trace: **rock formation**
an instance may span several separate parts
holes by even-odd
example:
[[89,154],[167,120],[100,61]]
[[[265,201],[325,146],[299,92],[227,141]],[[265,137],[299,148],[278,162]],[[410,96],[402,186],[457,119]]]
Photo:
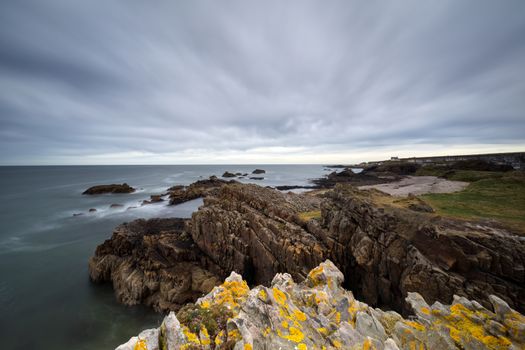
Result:
[[252,174],[263,174],[267,172],[263,169],[256,169],[252,171]]
[[86,195],[90,195],[110,193],[131,193],[135,191],[135,189],[126,183],[122,184],[118,184],[102,185],[93,186],[84,191],[82,194]]
[[343,275],[330,261],[326,261],[311,271],[303,282],[297,284],[289,274],[277,274],[268,287],[260,286],[250,289],[241,276],[233,272],[221,286],[216,287],[207,295],[197,300],[196,304],[187,306],[176,315],[172,312],[166,317],[159,328],[144,331],[116,349],[123,350],[232,349],[238,350],[279,349],[285,350],[330,349],[406,350],[415,349],[525,349],[525,317],[512,309],[502,300],[494,296],[489,297],[492,304],[490,310],[473,301],[455,296],[451,306],[436,302],[430,307],[418,293],[410,293],[406,299],[415,313],[415,317],[407,320],[394,311],[383,311],[356,300],[352,293],[342,288]]
[[204,268],[206,260],[187,233],[188,219],[156,219],[146,220],[141,219],[128,223],[122,224],[115,229],[111,238],[96,248],[95,256],[89,260],[89,270],[91,280],[97,283],[111,281],[113,285],[117,299],[124,304],[133,305],[141,303],[151,306],[159,311],[172,310],[178,309],[182,304],[193,301],[204,293],[208,292],[220,282],[219,278]]
[[[165,267],[184,262],[222,279],[232,271],[242,274],[249,284],[269,284],[276,273],[287,272],[297,281],[304,279],[312,268],[329,258],[340,268],[346,279],[348,288],[370,305],[388,308],[408,315],[411,306],[405,302],[409,292],[418,292],[428,301],[450,303],[456,295],[476,300],[486,307],[490,306],[489,295],[495,294],[521,313],[525,310],[525,240],[491,224],[444,219],[431,213],[419,212],[382,203],[386,196],[376,199],[373,191],[359,191],[353,187],[340,185],[320,196],[308,194],[289,194],[251,184],[222,183],[207,192],[203,205],[192,215],[191,224],[172,231],[174,236],[160,235],[169,242],[179,241],[182,236],[191,248],[191,254],[179,255],[167,265],[160,265],[170,281],[169,272]],[[151,276],[147,271],[156,270],[149,264],[140,263],[137,283],[146,286],[122,287],[119,280],[125,280],[124,275],[133,273],[134,261],[160,260],[149,252],[168,249],[161,245],[165,242],[149,235],[129,234],[124,231],[144,232],[124,226],[114,232],[113,239],[97,249],[95,260],[89,264],[93,280],[112,280],[116,289],[130,291],[132,303],[144,302],[150,305],[149,295],[154,293],[143,276]],[[168,299],[157,309],[178,309],[181,299]],[[114,256],[120,257],[117,265]],[[122,296],[118,300],[128,300]]]
[[209,194],[223,185],[237,182],[234,180],[227,181],[220,179],[219,180],[216,176],[212,176],[208,179],[196,181],[188,186],[184,186],[180,185],[171,187],[167,190],[170,200],[170,205],[178,204],[194,199],[198,198],[205,197]]

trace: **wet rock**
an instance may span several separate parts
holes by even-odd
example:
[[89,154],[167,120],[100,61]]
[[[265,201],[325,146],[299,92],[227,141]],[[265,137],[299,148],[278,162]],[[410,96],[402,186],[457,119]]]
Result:
[[249,177],[249,179],[254,180],[264,180],[264,177]]
[[84,213],[73,213],[73,215],[71,216],[75,217],[84,215]]
[[97,212],[97,209],[95,208],[91,208],[87,211],[91,213],[92,212]]
[[223,173],[222,177],[227,178],[236,177],[236,174],[232,173],[228,171],[227,171]]
[[256,169],[252,171],[252,174],[262,174],[266,173],[266,171],[262,169]]
[[98,185],[89,188],[82,193],[82,194],[86,195],[90,195],[110,193],[130,193],[135,192],[135,189],[126,183],[123,184]]
[[124,206],[121,204],[112,204],[111,203],[110,208],[119,208]]

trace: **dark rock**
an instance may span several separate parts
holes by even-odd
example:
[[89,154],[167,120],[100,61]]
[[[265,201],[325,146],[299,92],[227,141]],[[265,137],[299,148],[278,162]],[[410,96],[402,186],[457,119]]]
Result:
[[[525,310],[525,241],[503,229],[486,223],[441,218],[434,215],[374,202],[368,193],[347,185],[337,185],[333,190],[324,192],[323,197],[306,194],[288,194],[251,184],[225,183],[206,192],[203,204],[184,228],[171,229],[162,225],[146,225],[140,222],[117,228],[110,243],[106,242],[98,248],[89,269],[93,280],[113,280],[119,300],[129,303],[145,302],[159,309],[174,308],[183,300],[191,300],[197,293],[180,286],[188,286],[187,274],[197,268],[223,279],[232,271],[240,273],[249,283],[268,284],[277,272],[288,272],[297,280],[304,279],[309,270],[328,258],[345,274],[345,283],[358,296],[374,306],[390,308],[406,313],[411,310],[405,300],[409,292],[418,292],[430,303],[436,301],[450,303],[454,294],[474,299],[490,307],[489,295],[493,294],[508,302],[510,306],[519,311]],[[160,288],[156,281],[169,280],[169,288]],[[166,246],[179,248],[181,239],[187,249],[161,248]],[[303,220],[307,217],[319,217],[315,220]],[[167,237],[167,244],[157,237]],[[170,295],[185,296],[171,299]],[[162,235],[165,231],[173,232],[166,236]],[[164,292],[176,288],[172,294]]]
[[97,247],[95,254],[89,261],[89,272],[91,280],[98,283],[105,282],[112,282],[118,300],[127,305],[133,305],[141,303],[148,305],[159,311],[176,310],[185,303],[194,301],[204,293],[208,293],[214,286],[220,283],[220,279],[205,268],[206,260],[204,256],[194,244],[186,229],[187,219],[173,219],[166,219],[136,220],[130,223],[120,225],[114,231],[112,237]]
[[123,205],[121,204],[112,204],[111,203],[110,208],[116,208],[123,207]]
[[91,208],[90,207],[89,212],[97,212],[97,209],[93,208]]
[[252,171],[252,174],[261,174],[266,173],[266,171],[262,169],[254,169],[256,170]]
[[127,184],[125,182],[124,184],[120,184],[100,185],[94,186],[89,188],[81,194],[89,195],[109,193],[131,193],[135,191],[136,190]]
[[319,187],[317,186],[308,186],[290,185],[283,185],[281,186],[275,186],[275,189],[282,191],[286,191],[294,189],[315,189]]
[[179,186],[181,185],[170,187],[168,190],[170,201],[170,205],[180,204],[185,202],[191,200],[198,198],[205,197],[210,193],[214,191],[222,186],[226,184],[233,183],[237,182],[234,180],[227,181],[225,180],[219,179],[215,176],[212,176],[208,179],[204,180],[200,180],[187,186]]
[[222,177],[227,178],[236,177],[236,174],[235,174],[227,171],[223,173]]
[[264,180],[264,177],[249,177],[249,179],[254,180]]
[[84,213],[73,213],[73,215],[71,216],[75,217],[84,215]]

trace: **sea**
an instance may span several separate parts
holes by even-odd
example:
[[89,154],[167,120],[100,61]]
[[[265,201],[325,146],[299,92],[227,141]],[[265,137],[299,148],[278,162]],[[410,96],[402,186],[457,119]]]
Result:
[[[112,349],[145,329],[159,326],[163,316],[143,306],[125,306],[117,302],[110,284],[97,285],[89,281],[87,265],[98,244],[111,237],[112,231],[119,224],[141,218],[166,217],[189,217],[202,203],[202,198],[174,206],[162,202],[141,206],[142,201],[153,194],[161,194],[172,185],[186,185],[213,175],[221,176],[225,171],[250,173],[257,168],[266,169],[263,180],[240,179],[239,181],[256,183],[263,186],[290,185],[309,185],[311,179],[318,178],[334,170],[319,165],[149,165],[138,166],[0,166],[0,339],[3,349],[37,349],[41,350],[84,349]],[[125,182],[139,190],[132,194],[82,195],[83,191],[93,185]],[[117,208],[110,208],[111,204],[122,204]]]

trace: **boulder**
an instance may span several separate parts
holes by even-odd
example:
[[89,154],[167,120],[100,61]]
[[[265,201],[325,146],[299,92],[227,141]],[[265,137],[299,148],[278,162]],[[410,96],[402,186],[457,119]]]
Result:
[[252,174],[262,174],[266,173],[266,171],[262,169],[256,169],[252,171]]
[[237,175],[233,173],[227,171],[223,173],[222,177],[227,178],[236,177]]

